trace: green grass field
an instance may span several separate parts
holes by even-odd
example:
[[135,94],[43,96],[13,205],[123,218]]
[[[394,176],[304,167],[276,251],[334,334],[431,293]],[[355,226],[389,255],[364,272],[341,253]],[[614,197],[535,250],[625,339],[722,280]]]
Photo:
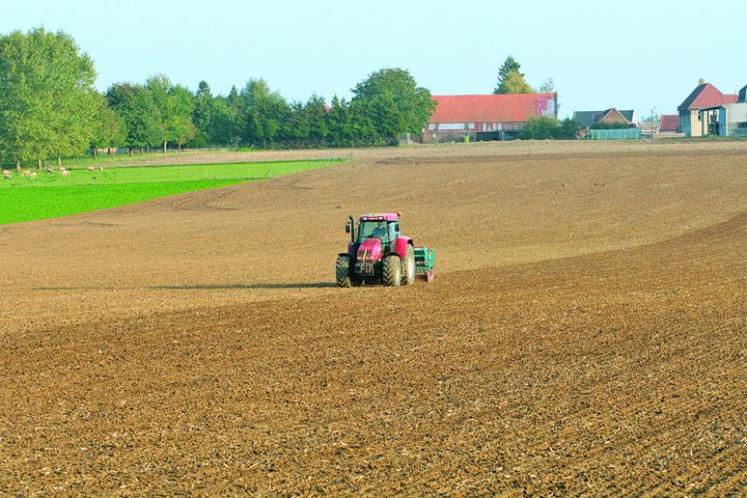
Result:
[[58,173],[39,172],[35,178],[26,178],[12,170],[12,180],[0,180],[0,225],[51,218],[115,207],[182,193],[268,179],[314,169],[330,166],[335,161],[293,161],[289,162],[212,164],[199,165],[109,168],[102,171],[88,171],[84,169],[71,169],[68,178]]

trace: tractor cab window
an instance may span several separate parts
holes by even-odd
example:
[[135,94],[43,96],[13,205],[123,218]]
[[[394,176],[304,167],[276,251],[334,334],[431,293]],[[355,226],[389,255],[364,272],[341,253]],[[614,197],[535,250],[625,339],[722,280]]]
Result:
[[389,233],[389,241],[393,241],[397,239],[397,235],[399,228],[398,223],[392,222],[391,221],[388,225]]
[[361,242],[370,237],[378,238],[384,240],[387,238],[387,223],[384,221],[362,221],[359,226],[359,232],[358,241]]

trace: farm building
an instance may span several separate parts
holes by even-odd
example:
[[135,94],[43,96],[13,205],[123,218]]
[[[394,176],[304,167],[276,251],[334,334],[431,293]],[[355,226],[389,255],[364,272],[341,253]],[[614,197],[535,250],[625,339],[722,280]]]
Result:
[[537,93],[531,94],[469,95],[447,96],[432,96],[437,105],[423,133],[423,142],[440,142],[461,140],[465,137],[481,140],[501,140],[514,138],[530,118],[543,117],[557,117],[557,93]]
[[728,95],[721,92],[713,85],[709,83],[700,83],[691,93],[678,108],[680,123],[680,130],[688,137],[696,137],[708,135],[720,135],[720,122],[716,112],[721,106],[736,103],[739,95]]
[[603,124],[608,125],[618,124],[628,126],[637,126],[637,119],[634,110],[617,110],[615,107],[600,111],[576,111],[573,115],[573,119],[583,129],[590,129],[597,125]]
[[662,115],[660,119],[659,130],[659,134],[680,134],[680,119],[679,115]]
[[736,102],[723,104],[701,109],[701,113],[704,117],[704,122],[707,117],[709,125],[709,134],[720,136],[730,136],[747,137],[747,85],[739,93]]

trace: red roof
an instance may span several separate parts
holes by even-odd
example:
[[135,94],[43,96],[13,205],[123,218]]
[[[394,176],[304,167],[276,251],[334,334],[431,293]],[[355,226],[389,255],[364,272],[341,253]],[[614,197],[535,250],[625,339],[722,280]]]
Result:
[[660,125],[660,131],[665,132],[678,132],[680,125],[680,120],[679,115],[662,115]]
[[688,110],[696,110],[713,107],[731,103],[735,103],[738,99],[738,95],[723,95],[716,87],[709,83],[705,83],[698,85],[678,108],[679,111]]
[[452,96],[432,96],[438,105],[429,121],[431,123],[492,123],[526,122],[529,118],[543,116],[555,116],[555,93],[539,93],[537,94],[466,95]]

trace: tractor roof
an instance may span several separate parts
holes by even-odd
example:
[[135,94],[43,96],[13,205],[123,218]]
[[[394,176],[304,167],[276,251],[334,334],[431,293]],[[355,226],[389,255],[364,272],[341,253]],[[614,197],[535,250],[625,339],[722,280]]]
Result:
[[399,213],[373,213],[371,214],[360,215],[360,221],[399,221]]

